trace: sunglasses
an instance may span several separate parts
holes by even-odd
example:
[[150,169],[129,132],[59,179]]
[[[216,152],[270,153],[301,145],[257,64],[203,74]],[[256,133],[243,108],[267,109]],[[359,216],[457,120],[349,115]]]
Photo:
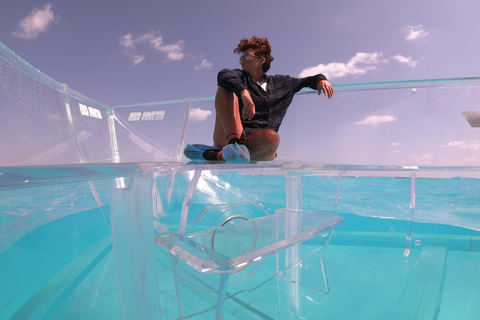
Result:
[[250,53],[246,53],[242,55],[239,60],[240,64],[242,64],[242,59],[245,59],[247,62],[251,57],[255,57],[255,55]]

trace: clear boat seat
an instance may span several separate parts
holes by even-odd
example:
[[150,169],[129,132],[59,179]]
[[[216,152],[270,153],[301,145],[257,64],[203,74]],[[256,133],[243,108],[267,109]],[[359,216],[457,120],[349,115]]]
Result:
[[[296,285],[305,286],[323,293],[329,293],[329,289],[324,262],[324,257],[334,227],[343,222],[343,218],[335,213],[282,208],[276,210],[274,214],[250,219],[234,214],[214,228],[192,232],[175,231],[159,235],[155,238],[155,242],[170,253],[175,280],[194,287],[203,287],[204,293],[212,293],[217,295],[214,307],[216,319],[224,319],[223,312],[225,299],[231,298],[240,291],[236,289],[230,290],[230,285],[234,284],[238,287],[254,289],[275,278],[287,281]],[[315,274],[316,279],[302,279],[300,266],[306,256],[323,248],[320,258],[321,270],[321,274]],[[263,278],[256,278],[258,269],[270,257],[276,257],[273,268],[270,263],[262,267],[274,269],[269,273],[261,272]],[[180,309],[182,304],[182,294],[177,288],[177,298]],[[184,310],[179,310],[183,317],[189,317]],[[231,212],[241,207],[235,205]],[[310,242],[304,249],[302,243]],[[191,268],[197,271],[192,273]]]

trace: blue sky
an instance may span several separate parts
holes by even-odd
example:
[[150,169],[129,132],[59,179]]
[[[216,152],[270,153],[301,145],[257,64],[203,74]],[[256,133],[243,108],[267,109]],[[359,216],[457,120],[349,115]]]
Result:
[[[115,1],[111,0],[59,1],[32,1],[19,0],[6,3],[0,12],[0,40],[21,57],[54,79],[95,100],[111,105],[214,96],[216,88],[216,75],[221,68],[238,68],[238,56],[232,52],[240,39],[254,35],[267,36],[271,43],[275,60],[269,73],[302,76],[321,72],[325,74],[333,85],[352,83],[479,76],[480,64],[480,41],[478,41],[480,2],[476,0],[446,1],[360,1],[240,1]],[[397,115],[378,113],[352,120],[355,125],[369,125],[368,121],[399,124]],[[463,142],[451,137],[441,142],[445,145]],[[394,146],[399,143],[392,140],[389,145]],[[331,111],[338,115],[345,110]],[[475,143],[464,139],[463,144]]]
[[0,40],[21,57],[51,77],[96,100],[112,105],[215,95],[216,73],[221,69],[238,67],[238,57],[232,52],[240,38],[254,35],[267,36],[272,44],[274,60],[270,74],[287,74],[295,76],[318,72],[326,73],[332,84],[431,78],[478,76],[480,68],[480,43],[478,39],[480,3],[474,0],[464,1],[300,1],[149,1],[33,1],[17,0],[4,4],[0,14]]

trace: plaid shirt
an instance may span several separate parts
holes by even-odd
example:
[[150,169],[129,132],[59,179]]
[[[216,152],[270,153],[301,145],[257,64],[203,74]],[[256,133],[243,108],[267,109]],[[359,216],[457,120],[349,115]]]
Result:
[[218,85],[236,94],[239,101],[240,115],[243,109],[243,103],[240,94],[244,89],[248,90],[255,105],[255,115],[252,120],[242,120],[244,131],[243,136],[245,137],[251,134],[255,129],[262,128],[269,128],[278,131],[280,126],[294,95],[303,88],[306,87],[316,90],[318,81],[327,79],[324,75],[320,74],[313,76],[302,78],[296,78],[285,75],[265,76],[264,80],[268,83],[266,92],[245,72],[239,69],[223,69],[218,74],[217,80]]

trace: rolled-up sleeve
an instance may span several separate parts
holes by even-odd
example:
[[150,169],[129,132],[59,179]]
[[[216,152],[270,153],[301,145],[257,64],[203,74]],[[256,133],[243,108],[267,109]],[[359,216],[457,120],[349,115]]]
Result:
[[322,80],[327,80],[327,78],[322,74],[317,74],[317,75],[305,77],[303,78],[292,78],[295,84],[294,85],[294,92],[298,92],[299,91],[303,88],[307,87],[312,89],[315,90],[317,89],[317,83]]
[[242,71],[238,69],[231,70],[229,69],[223,69],[218,73],[217,80],[217,85],[227,90],[238,94],[246,88],[246,87],[242,80]]

